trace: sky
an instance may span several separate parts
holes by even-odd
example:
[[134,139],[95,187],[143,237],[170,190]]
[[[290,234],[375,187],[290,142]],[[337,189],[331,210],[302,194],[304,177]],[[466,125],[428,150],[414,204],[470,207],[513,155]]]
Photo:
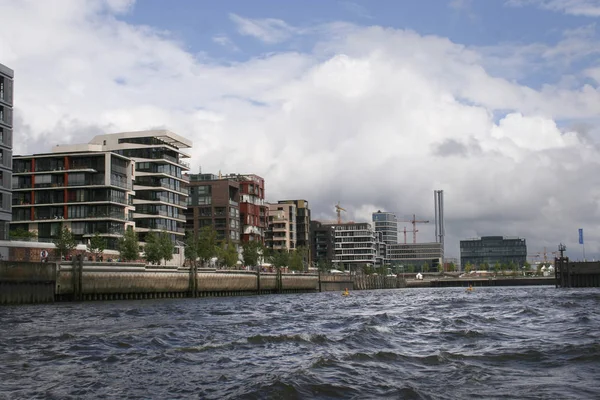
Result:
[[[265,177],[267,201],[301,198],[309,201],[314,219],[333,220],[338,201],[346,210],[343,220],[370,221],[372,211],[395,211],[401,220],[418,219],[432,221],[417,226],[419,242],[434,241],[434,190],[445,190],[446,257],[459,257],[459,240],[489,235],[526,237],[529,255],[554,251],[562,241],[571,259],[583,258],[577,230],[584,229],[586,258],[600,258],[600,26],[600,0],[496,0],[350,1],[322,0],[289,1],[267,0],[176,1],[88,0],[0,0],[0,62],[15,70],[14,155],[47,152],[57,144],[83,143],[100,133],[165,128],[193,140],[191,172],[253,173]],[[400,228],[412,229],[410,223],[401,221]]]

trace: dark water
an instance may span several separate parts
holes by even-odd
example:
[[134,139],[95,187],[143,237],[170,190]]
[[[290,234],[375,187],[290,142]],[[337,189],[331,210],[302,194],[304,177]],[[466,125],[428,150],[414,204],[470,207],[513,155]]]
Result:
[[203,398],[212,399],[379,398],[434,399],[503,398],[600,399],[600,290],[537,288],[478,288],[470,294],[459,288],[352,292],[349,298],[335,293],[204,299],[159,300],[8,307],[0,307],[0,399],[37,398]]

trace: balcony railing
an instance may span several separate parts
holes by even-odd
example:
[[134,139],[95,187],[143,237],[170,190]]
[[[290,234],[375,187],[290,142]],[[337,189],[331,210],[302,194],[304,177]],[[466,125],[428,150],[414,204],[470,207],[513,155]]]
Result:
[[123,188],[128,190],[132,190],[132,184],[129,182],[116,179],[111,179],[111,185]]

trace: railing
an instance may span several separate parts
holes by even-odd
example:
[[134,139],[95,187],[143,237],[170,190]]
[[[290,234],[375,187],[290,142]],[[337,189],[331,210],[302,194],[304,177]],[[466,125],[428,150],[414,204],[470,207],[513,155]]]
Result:
[[178,164],[179,164],[184,167],[188,169],[190,168],[190,164],[184,161],[180,160],[178,160]]
[[132,190],[132,184],[126,181],[123,181],[115,179],[111,179],[111,185],[120,187],[125,189]]

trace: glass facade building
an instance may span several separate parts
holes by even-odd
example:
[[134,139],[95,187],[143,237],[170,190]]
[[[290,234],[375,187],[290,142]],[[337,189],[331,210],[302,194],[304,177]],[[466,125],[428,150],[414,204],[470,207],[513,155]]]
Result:
[[522,238],[497,236],[488,236],[480,238],[464,240],[460,241],[461,264],[463,268],[468,264],[479,266],[487,264],[490,268],[497,263],[509,265],[513,263],[520,267],[524,265],[526,261],[527,253],[526,240]]
[[7,240],[12,214],[12,197],[11,193],[12,171],[13,120],[13,82],[14,72],[6,66],[0,64],[0,240]]
[[383,242],[387,244],[398,244],[398,224],[397,217],[394,213],[388,212],[377,211],[372,214],[372,219],[374,226],[375,232],[381,232]]

